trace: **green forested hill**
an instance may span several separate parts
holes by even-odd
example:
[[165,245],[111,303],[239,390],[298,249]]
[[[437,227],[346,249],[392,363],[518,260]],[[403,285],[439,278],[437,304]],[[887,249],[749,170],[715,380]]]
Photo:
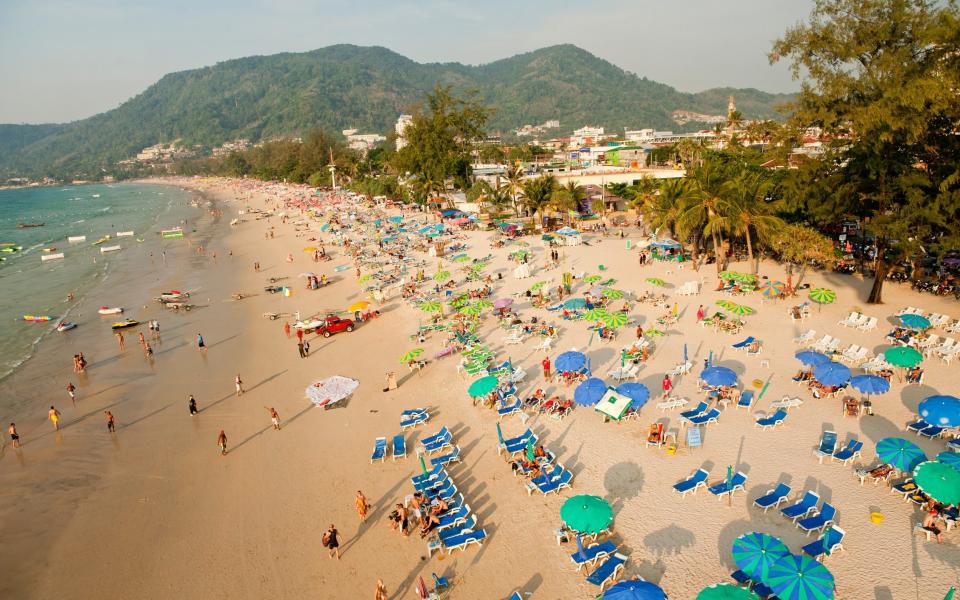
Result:
[[210,67],[169,74],[137,96],[113,110],[83,120],[61,125],[0,125],[0,176],[58,174],[93,176],[150,144],[182,139],[184,143],[211,146],[240,137],[254,140],[302,133],[313,126],[338,131],[349,127],[381,132],[390,129],[400,113],[411,110],[436,83],[452,85],[458,91],[477,90],[484,102],[496,109],[488,128],[505,132],[519,126],[559,118],[562,132],[587,124],[605,126],[611,131],[642,127],[680,130],[668,117],[677,108],[712,114],[725,114],[727,96],[733,94],[745,118],[776,116],[774,108],[790,97],[750,90],[718,89],[691,95],[631,74],[573,45],[554,46],[479,66],[416,63],[385,48],[336,45],[304,53],[289,53],[230,60]]

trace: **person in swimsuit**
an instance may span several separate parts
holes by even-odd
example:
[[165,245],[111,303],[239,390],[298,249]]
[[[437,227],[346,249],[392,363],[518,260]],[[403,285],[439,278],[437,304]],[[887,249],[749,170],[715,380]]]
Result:
[[242,385],[242,381],[239,374],[235,377],[235,381],[236,395],[239,397],[242,393],[243,395],[244,391]]
[[361,522],[365,521],[368,511],[370,507],[368,502],[362,491],[358,490],[355,499],[355,504],[357,512]]
[[75,401],[75,386],[71,383],[73,382],[68,382],[66,389],[71,400],[71,401]]
[[109,433],[115,433],[115,419],[111,411],[104,411],[104,413],[107,417],[107,428]]
[[382,580],[378,578],[377,585],[375,595],[375,600],[388,600],[387,592],[384,584]]
[[339,561],[340,557],[339,546],[338,531],[332,523],[323,537],[324,546],[329,550],[329,557],[333,559],[334,555]]
[[53,423],[55,430],[60,430],[59,423],[61,413],[56,410],[54,406],[51,406],[48,412],[48,416],[49,420]]
[[189,397],[188,408],[191,415],[192,416],[198,415],[198,411],[195,398],[191,394]]
[[227,451],[227,437],[224,430],[220,430],[218,437],[217,443],[221,451],[221,455],[226,455]]
[[11,422],[8,428],[8,433],[12,441],[12,445],[15,449],[20,447],[19,435],[16,428],[15,423]]
[[116,331],[115,335],[117,339],[120,351],[124,351],[125,350],[125,346],[124,337],[121,331]]
[[272,426],[275,430],[280,430],[281,426],[280,425],[280,418],[277,412],[274,407],[263,407],[267,409],[271,416],[271,420]]

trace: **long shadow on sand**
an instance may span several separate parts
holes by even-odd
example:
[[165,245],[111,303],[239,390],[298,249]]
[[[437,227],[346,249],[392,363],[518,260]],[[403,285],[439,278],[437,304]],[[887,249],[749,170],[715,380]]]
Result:
[[[285,369],[262,380],[253,386],[245,390],[245,393],[249,393],[255,389],[267,383],[285,373],[288,369]],[[205,406],[197,412],[202,413],[219,404],[228,399],[236,397],[236,393],[231,393]]]

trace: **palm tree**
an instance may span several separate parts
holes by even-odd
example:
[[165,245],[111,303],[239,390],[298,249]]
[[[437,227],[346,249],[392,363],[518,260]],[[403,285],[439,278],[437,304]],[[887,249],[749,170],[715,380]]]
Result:
[[726,182],[723,187],[724,195],[724,204],[721,215],[714,217],[718,225],[732,235],[743,236],[746,243],[748,257],[753,274],[757,274],[758,264],[754,261],[753,248],[753,239],[767,245],[785,224],[783,220],[771,214],[771,206],[766,199],[771,184],[766,182],[757,174],[744,171],[732,180]]
[[692,191],[691,181],[681,178],[663,180],[659,193],[651,197],[650,201],[643,204],[641,208],[655,230],[667,228],[672,238],[677,239],[677,222]]
[[723,222],[716,219],[727,215],[721,213],[730,207],[724,200],[724,185],[726,181],[725,174],[713,163],[709,162],[691,172],[695,193],[690,194],[677,221],[678,229],[683,233],[702,233],[711,237],[718,271],[725,269],[720,253],[722,242]]
[[625,194],[617,194],[626,199],[629,199],[631,208],[633,208],[636,214],[640,213],[645,205],[652,201],[657,193],[660,186],[654,178],[648,176],[644,176],[636,183],[626,188]]
[[513,200],[505,187],[500,188],[494,189],[489,193],[485,197],[486,204],[490,206],[497,215],[502,214],[506,208],[513,206]]
[[576,181],[571,180],[566,184],[558,188],[554,194],[552,200],[552,206],[556,210],[564,213],[564,219],[566,223],[566,220],[570,211],[578,212],[583,201],[588,196],[585,188],[577,184]]
[[515,214],[519,217],[519,196],[522,191],[524,185],[525,173],[522,167],[518,165],[507,169],[505,176],[505,182],[504,186],[509,190],[513,203]]
[[542,216],[543,211],[547,208],[552,201],[557,188],[557,180],[551,175],[543,175],[539,177],[525,181],[522,187],[523,205],[536,217],[538,213]]

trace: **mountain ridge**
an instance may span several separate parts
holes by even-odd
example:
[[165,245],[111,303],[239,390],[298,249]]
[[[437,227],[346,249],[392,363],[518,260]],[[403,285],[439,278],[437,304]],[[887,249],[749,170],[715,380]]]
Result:
[[691,94],[636,75],[571,44],[553,45],[476,66],[451,62],[420,63],[384,47],[340,44],[304,52],[251,56],[222,61],[209,66],[166,74],[133,98],[108,111],[70,123],[34,125],[0,125],[0,176],[64,173],[91,176],[112,170],[115,163],[152,144],[176,140],[208,147],[241,137],[255,140],[300,134],[315,126],[336,131],[350,127],[383,133],[391,128],[398,115],[415,107],[436,84],[451,85],[458,94],[475,89],[482,101],[495,109],[487,128],[506,132],[520,126],[558,118],[563,132],[589,123],[619,132],[625,127],[679,128],[669,117],[677,109],[708,114],[725,114],[727,95],[733,94],[745,118],[775,117],[774,107],[793,96],[750,89],[716,88]]

